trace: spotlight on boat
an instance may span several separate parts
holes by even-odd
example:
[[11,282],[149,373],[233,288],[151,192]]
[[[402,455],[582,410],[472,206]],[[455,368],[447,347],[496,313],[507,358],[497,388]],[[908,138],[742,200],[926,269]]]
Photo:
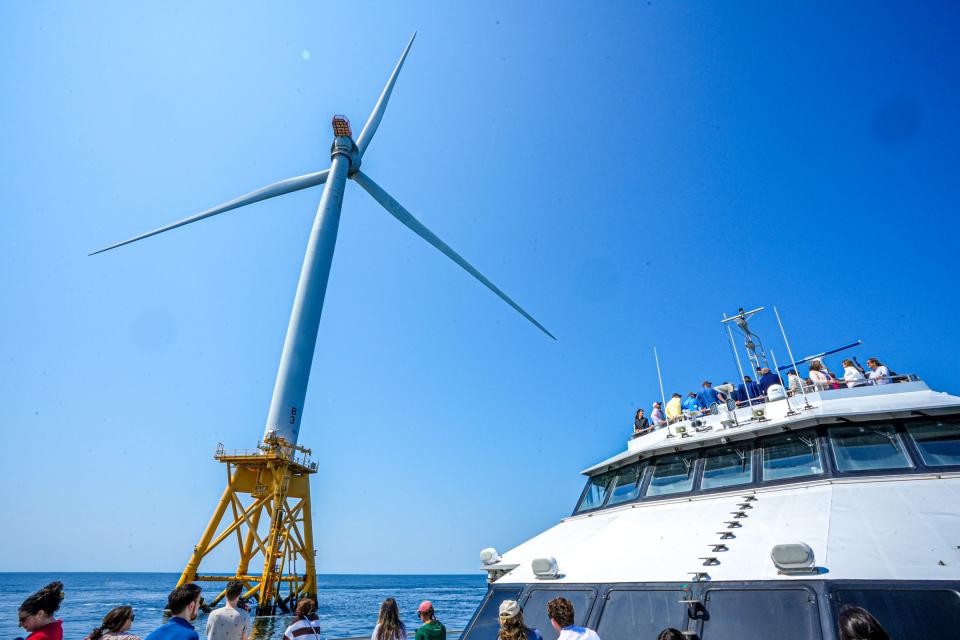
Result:
[[787,575],[816,573],[814,552],[810,546],[802,542],[776,545],[771,549],[771,559],[778,569],[778,573]]
[[751,413],[754,420],[762,422],[767,420],[765,416],[765,407],[761,405],[756,405],[752,407]]
[[536,558],[531,561],[531,567],[533,572],[537,579],[556,579],[559,575],[559,569],[555,558],[551,556],[546,557]]
[[502,559],[495,548],[490,547],[480,551],[480,558],[483,565],[486,566],[492,565],[497,563]]

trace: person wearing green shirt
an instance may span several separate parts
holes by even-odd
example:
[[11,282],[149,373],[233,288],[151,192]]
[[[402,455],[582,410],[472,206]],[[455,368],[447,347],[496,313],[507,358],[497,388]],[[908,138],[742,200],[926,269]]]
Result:
[[444,625],[436,619],[433,604],[429,601],[423,601],[418,608],[417,615],[424,624],[416,631],[415,640],[446,640],[446,630]]

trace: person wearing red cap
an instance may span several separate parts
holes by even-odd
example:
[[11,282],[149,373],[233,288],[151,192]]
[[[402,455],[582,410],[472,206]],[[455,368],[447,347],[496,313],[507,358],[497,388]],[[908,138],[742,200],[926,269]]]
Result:
[[424,601],[419,605],[417,613],[419,618],[424,624],[416,631],[415,640],[446,640],[446,631],[445,626],[436,619],[434,608],[430,601]]

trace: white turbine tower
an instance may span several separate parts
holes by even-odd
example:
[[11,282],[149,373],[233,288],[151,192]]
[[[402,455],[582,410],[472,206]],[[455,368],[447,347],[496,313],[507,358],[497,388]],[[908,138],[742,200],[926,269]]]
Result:
[[[334,115],[330,169],[277,182],[200,213],[96,251],[93,255],[260,201],[322,184],[324,188],[310,236],[295,296],[261,446],[250,453],[218,449],[215,458],[227,465],[228,483],[177,584],[197,581],[222,582],[236,577],[246,584],[245,595],[255,599],[257,614],[272,614],[278,608],[286,612],[303,595],[315,597],[317,588],[312,529],[309,477],[318,468],[306,458],[311,452],[297,444],[322,309],[334,252],[346,179],[353,179],[401,223],[442,252],[550,337],[555,337],[514,301],[423,224],[360,169],[362,159],[379,126],[398,75],[413,42],[412,36],[358,138],[354,140],[347,118]],[[234,575],[218,575],[198,572],[203,559],[220,544],[235,537],[239,548],[239,562]],[[249,566],[262,555],[262,573],[251,573]],[[225,595],[223,591],[210,602],[212,607]],[[289,589],[285,598],[280,591],[284,584]],[[234,517],[224,519],[230,509]]]

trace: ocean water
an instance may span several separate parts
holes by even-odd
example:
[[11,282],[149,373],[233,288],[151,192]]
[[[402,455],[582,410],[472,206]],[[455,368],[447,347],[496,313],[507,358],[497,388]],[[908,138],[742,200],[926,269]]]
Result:
[[[416,608],[423,599],[433,601],[438,617],[449,630],[462,630],[486,592],[485,575],[476,575],[318,575],[318,598],[323,640],[356,636],[369,635],[375,623],[380,604],[385,597],[395,597],[400,607],[403,620],[410,630],[420,625],[415,614]],[[27,634],[18,627],[17,609],[26,597],[52,580],[64,582],[65,599],[56,616],[64,621],[64,640],[82,640],[112,607],[122,604],[131,605],[135,611],[135,621],[131,632],[143,637],[161,623],[167,595],[180,576],[174,573],[0,573],[0,640],[10,640]],[[273,618],[257,618],[252,639],[259,640],[279,639],[293,616],[278,616]],[[194,624],[203,639],[206,617],[202,615]],[[215,583],[203,583],[206,592],[218,592],[223,586]]]

